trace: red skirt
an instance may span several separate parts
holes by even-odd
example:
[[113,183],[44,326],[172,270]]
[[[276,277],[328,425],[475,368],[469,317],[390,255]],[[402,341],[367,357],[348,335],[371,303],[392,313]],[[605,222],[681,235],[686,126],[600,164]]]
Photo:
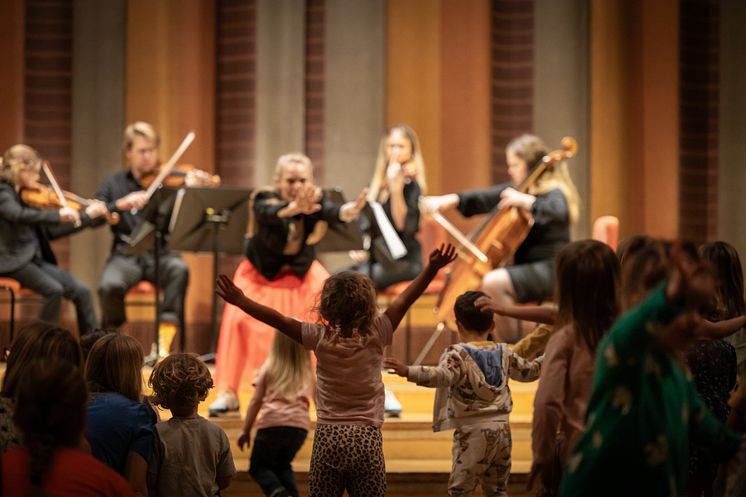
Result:
[[[251,317],[235,306],[226,303],[223,313],[217,352],[215,375],[215,386],[220,390],[228,389],[237,392],[245,370],[254,370],[259,368],[268,356],[275,333],[273,328]],[[305,321],[316,322],[317,314],[314,310],[324,283],[329,275],[326,270],[318,261],[314,261],[306,274],[302,279],[290,271],[281,272],[274,280],[268,280],[254,267],[248,259],[244,258],[234,274],[233,282],[251,299],[276,310],[284,315]]]

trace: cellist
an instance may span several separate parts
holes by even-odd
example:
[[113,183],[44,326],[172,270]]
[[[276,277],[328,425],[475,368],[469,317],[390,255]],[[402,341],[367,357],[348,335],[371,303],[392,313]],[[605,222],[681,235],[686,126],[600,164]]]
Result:
[[[521,303],[543,301],[552,297],[555,283],[554,264],[555,255],[570,241],[570,224],[577,222],[579,211],[579,196],[564,163],[559,164],[543,174],[527,193],[518,192],[515,187],[523,182],[531,171],[549,151],[539,136],[524,134],[510,141],[506,147],[506,159],[511,182],[496,185],[490,188],[423,198],[422,205],[425,212],[441,212],[456,208],[463,215],[467,217],[511,206],[530,212],[534,223],[528,235],[516,252],[512,264],[489,272],[482,278],[482,290],[493,299],[498,307]],[[498,340],[515,341],[521,337],[519,322],[512,318],[496,315]]]

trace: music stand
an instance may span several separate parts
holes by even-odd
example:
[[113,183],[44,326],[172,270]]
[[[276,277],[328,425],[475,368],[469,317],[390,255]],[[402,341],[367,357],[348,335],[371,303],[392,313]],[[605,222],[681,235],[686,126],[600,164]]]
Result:
[[[129,246],[125,250],[126,255],[135,256],[144,255],[152,250],[154,258],[155,315],[155,334],[156,354],[159,355],[160,310],[160,255],[165,239],[164,235],[175,199],[176,190],[161,186],[154,193],[146,205],[140,212],[140,223],[133,229],[128,241]],[[183,315],[178,317],[181,321],[180,328],[184,331]]]
[[[317,253],[345,252],[353,250],[364,250],[363,235],[356,222],[349,222],[329,223],[327,231],[323,238],[315,246]],[[340,187],[329,189],[324,189],[324,197],[336,204],[343,204],[347,201]]]
[[202,187],[195,187],[180,190],[177,194],[170,225],[170,246],[175,249],[192,252],[211,252],[213,256],[212,317],[211,352],[201,357],[205,362],[214,360],[217,347],[218,331],[216,280],[218,273],[218,257],[219,253],[240,255],[244,255],[244,237],[248,223],[248,201],[251,193],[250,189],[223,187],[216,188]]

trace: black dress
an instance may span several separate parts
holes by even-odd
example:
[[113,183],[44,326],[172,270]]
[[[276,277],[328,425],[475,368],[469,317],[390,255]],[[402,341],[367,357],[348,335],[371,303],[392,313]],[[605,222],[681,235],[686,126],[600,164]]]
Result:
[[[421,271],[423,266],[422,257],[422,248],[416,237],[419,230],[420,215],[419,202],[421,191],[417,182],[413,180],[405,184],[403,191],[404,198],[407,208],[407,212],[402,230],[397,229],[393,221],[390,196],[381,206],[407,251],[406,255],[398,259],[393,259],[383,239],[379,234],[375,234],[372,243],[372,266],[367,262],[353,266],[351,269],[369,275],[373,281],[375,288],[381,290],[395,283],[414,279]],[[360,221],[362,231],[368,231],[371,223],[365,216],[361,214]]]
[[[506,267],[514,287],[518,302],[542,301],[551,298],[554,293],[555,277],[555,257],[570,240],[570,228],[568,202],[560,189],[552,189],[545,193],[535,195],[536,199],[531,209],[534,223],[528,235],[516,252],[513,265]],[[495,211],[502,192],[513,185],[505,183],[487,189],[466,191],[459,194],[458,212],[467,217]]]

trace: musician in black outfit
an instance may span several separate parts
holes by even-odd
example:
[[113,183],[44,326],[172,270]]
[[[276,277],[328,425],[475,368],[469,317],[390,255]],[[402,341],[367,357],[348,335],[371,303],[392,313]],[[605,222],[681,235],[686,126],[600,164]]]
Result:
[[[397,124],[389,128],[381,141],[374,174],[367,199],[380,203],[388,221],[406,249],[406,254],[398,259],[393,258],[383,237],[378,233],[372,241],[371,252],[373,256],[372,267],[366,252],[354,252],[349,255],[358,263],[350,269],[367,274],[371,277],[377,290],[381,290],[395,283],[414,279],[422,269],[422,249],[416,237],[420,222],[419,200],[426,187],[424,162],[416,133],[406,124]],[[366,231],[371,221],[361,216],[361,227]]]
[[[490,296],[498,306],[507,306],[517,302],[521,303],[548,300],[554,295],[554,257],[570,240],[570,224],[578,220],[578,193],[563,163],[544,174],[528,193],[521,193],[514,188],[526,179],[530,171],[548,152],[541,138],[534,135],[524,134],[512,140],[506,147],[506,156],[511,182],[497,185],[491,188],[423,198],[423,208],[431,212],[456,208],[466,217],[495,211],[504,207],[514,206],[531,213],[534,223],[528,235],[516,252],[512,265],[491,271],[485,275],[482,281],[482,290]],[[502,340],[513,341],[521,336],[516,320],[503,316],[496,316],[497,332]]]
[[102,202],[92,202],[82,214],[70,207],[40,209],[27,206],[21,198],[20,191],[24,188],[30,188],[39,180],[42,159],[33,148],[18,144],[5,151],[0,168],[0,276],[9,277],[42,296],[43,302],[38,319],[55,323],[59,323],[63,296],[72,301],[75,306],[79,331],[81,336],[96,327],[96,317],[90,290],[68,273],[57,266],[57,261],[49,242],[54,239],[69,235],[82,229],[102,224],[107,210]]
[[[155,265],[153,251],[141,256],[126,255],[125,250],[129,243],[129,237],[142,218],[142,209],[149,200],[140,182],[144,176],[156,172],[159,164],[158,149],[160,139],[152,125],[144,122],[135,122],[127,127],[124,134],[124,150],[129,167],[125,170],[114,173],[104,180],[95,196],[104,202],[110,211],[119,213],[121,221],[111,227],[113,238],[111,253],[100,279],[99,292],[102,309],[102,327],[118,327],[126,321],[125,298],[127,291],[143,279],[155,283]],[[180,256],[168,252],[164,243],[159,254],[159,269],[163,300],[161,308],[160,350],[163,355],[167,354],[177,327],[183,326],[184,303],[189,277],[188,267]]]

